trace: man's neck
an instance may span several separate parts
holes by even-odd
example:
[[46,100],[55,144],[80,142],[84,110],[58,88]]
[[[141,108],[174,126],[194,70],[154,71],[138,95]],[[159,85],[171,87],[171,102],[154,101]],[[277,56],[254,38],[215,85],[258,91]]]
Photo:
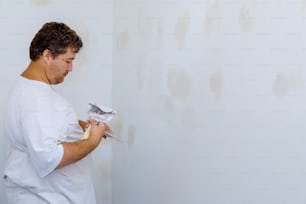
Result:
[[29,65],[24,71],[21,75],[21,76],[31,80],[35,80],[40,81],[45,83],[50,84],[48,80],[44,71],[43,65],[38,61],[32,61]]

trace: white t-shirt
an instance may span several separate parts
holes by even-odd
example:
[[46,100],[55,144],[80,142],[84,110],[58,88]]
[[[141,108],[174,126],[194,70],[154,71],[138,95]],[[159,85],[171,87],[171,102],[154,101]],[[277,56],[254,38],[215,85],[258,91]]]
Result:
[[83,132],[81,127],[79,126],[77,117],[72,107],[68,102],[52,89],[52,86],[45,83],[20,77],[11,93],[8,103],[6,119],[6,128],[11,144],[11,151],[4,174],[18,187],[25,188],[30,192],[50,203],[64,204],[69,203],[92,204],[96,203],[92,179],[91,162],[90,155],[77,162],[59,169],[55,169],[60,162],[63,156],[63,147],[60,142],[72,142],[80,140]]

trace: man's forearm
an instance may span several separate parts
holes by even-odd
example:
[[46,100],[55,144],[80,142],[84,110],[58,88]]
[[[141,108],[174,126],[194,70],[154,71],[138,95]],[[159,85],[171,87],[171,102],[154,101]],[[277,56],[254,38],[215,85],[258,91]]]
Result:
[[62,143],[62,144],[64,151],[63,157],[57,168],[60,168],[66,165],[71,164],[85,157],[86,156],[96,148],[100,143],[104,135],[104,130],[112,132],[111,131],[111,130],[107,124],[102,123],[98,123],[94,120],[91,121],[91,125],[90,136],[87,140],[81,140],[76,142],[72,142],[70,143],[66,142]]
[[55,168],[60,168],[67,165],[75,162],[85,157],[86,156],[91,152],[98,146],[99,142],[94,142],[91,140],[81,140],[83,141],[79,141],[70,143],[62,143],[63,148],[64,150],[64,154],[62,159],[58,166]]

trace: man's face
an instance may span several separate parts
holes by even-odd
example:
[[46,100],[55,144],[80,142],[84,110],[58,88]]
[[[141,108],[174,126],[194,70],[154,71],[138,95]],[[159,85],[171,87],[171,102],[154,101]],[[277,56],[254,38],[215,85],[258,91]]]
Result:
[[61,54],[50,60],[47,67],[46,72],[47,77],[50,84],[58,84],[63,82],[68,72],[72,71],[72,63],[75,58],[75,54],[76,55],[73,51],[73,49],[69,47],[66,52],[67,53]]

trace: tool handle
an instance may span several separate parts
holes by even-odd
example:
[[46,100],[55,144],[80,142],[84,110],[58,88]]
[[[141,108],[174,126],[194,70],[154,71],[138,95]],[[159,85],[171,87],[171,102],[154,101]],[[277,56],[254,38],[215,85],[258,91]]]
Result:
[[83,134],[81,138],[81,140],[87,140],[90,136],[91,125],[89,125],[85,132]]

